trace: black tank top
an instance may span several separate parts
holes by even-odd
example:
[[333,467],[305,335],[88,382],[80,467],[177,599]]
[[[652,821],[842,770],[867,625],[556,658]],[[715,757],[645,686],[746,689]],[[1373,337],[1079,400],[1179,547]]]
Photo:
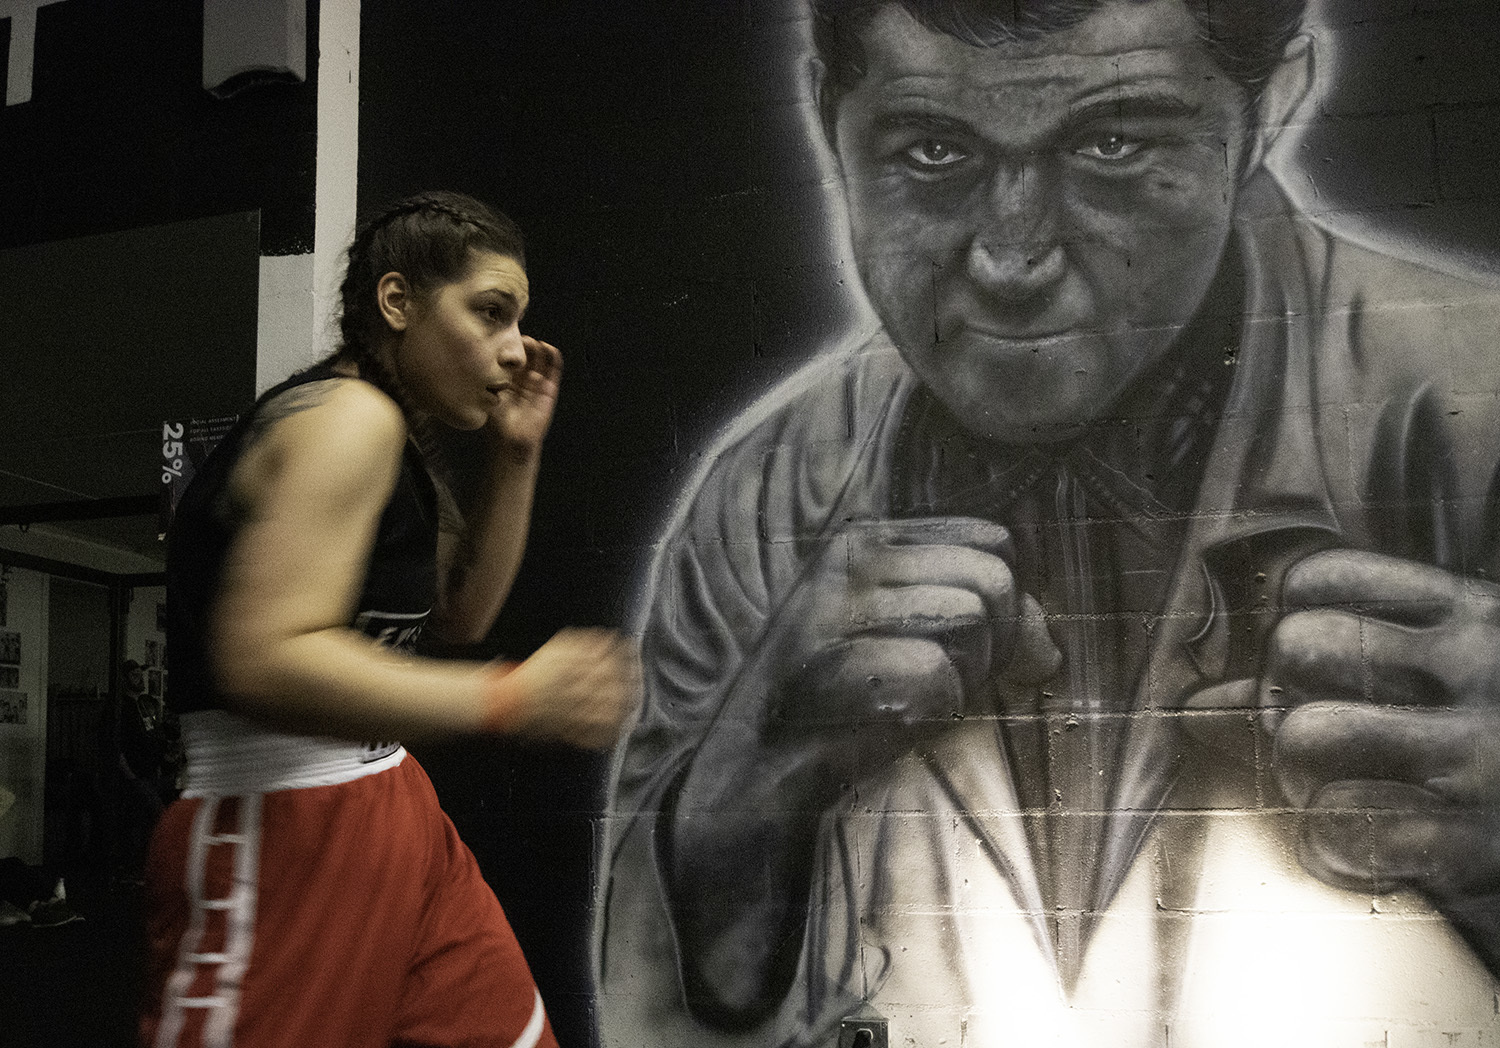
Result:
[[[271,399],[296,386],[340,376],[325,362],[297,374],[260,396],[252,410],[239,420],[199,468],[179,502],[168,532],[167,583],[167,650],[169,673],[169,704],[178,714],[226,707],[214,680],[206,653],[208,618],[219,587],[227,553],[245,516],[230,494],[228,481],[245,448],[256,416]],[[413,648],[435,598],[438,519],[436,491],[417,449],[408,440],[396,487],[382,514],[356,613],[348,625],[391,647]]]

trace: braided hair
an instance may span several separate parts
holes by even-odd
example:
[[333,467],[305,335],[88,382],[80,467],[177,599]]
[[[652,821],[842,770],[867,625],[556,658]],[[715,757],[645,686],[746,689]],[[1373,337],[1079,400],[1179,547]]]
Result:
[[524,242],[518,226],[501,212],[470,196],[450,191],[428,191],[399,200],[362,225],[348,250],[348,261],[341,287],[340,344],[332,359],[353,364],[362,377],[393,398],[404,414],[412,437],[439,491],[440,504],[446,517],[456,512],[446,467],[432,419],[416,409],[398,375],[378,352],[389,331],[376,303],[379,280],[387,273],[398,272],[404,277],[412,295],[418,299],[442,285],[463,278],[471,262],[472,251],[488,251],[514,259],[524,267]]

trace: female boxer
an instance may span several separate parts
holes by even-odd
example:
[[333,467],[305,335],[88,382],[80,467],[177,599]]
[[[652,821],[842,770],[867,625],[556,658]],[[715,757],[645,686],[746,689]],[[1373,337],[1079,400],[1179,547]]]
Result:
[[[599,748],[613,742],[637,692],[635,662],[622,638],[604,631],[565,630],[520,664],[441,661],[412,654],[419,636],[452,645],[483,639],[508,593],[522,555],[544,435],[552,418],[562,366],[559,351],[519,330],[529,294],[521,237],[511,220],[474,199],[454,193],[427,193],[400,202],[363,227],[349,249],[338,352],[266,393],[205,461],[180,502],[168,539],[170,679],[188,756],[182,800],[167,810],[154,840],[147,880],[152,993],[143,1019],[143,1044],[164,1046],[554,1045],[546,1013],[507,920],[413,758],[395,740],[485,731]],[[487,434],[490,464],[475,498],[461,513],[449,491],[433,435],[443,425]]]

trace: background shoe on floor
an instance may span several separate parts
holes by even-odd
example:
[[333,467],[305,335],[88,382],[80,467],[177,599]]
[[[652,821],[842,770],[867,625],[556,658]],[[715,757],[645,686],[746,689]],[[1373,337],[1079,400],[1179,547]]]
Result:
[[53,927],[83,920],[83,917],[71,908],[66,902],[66,891],[63,879],[59,878],[51,898],[45,902],[41,901],[34,902],[29,909],[31,923],[36,927]]
[[27,923],[31,922],[31,916],[25,911],[6,900],[0,899],[0,927],[9,926],[22,923]]

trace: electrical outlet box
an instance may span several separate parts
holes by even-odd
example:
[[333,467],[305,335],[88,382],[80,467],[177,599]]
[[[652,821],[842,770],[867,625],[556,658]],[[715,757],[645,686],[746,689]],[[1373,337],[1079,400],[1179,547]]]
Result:
[[886,1019],[870,1017],[847,1017],[841,1020],[838,1044],[838,1048],[888,1048],[888,1028]]

